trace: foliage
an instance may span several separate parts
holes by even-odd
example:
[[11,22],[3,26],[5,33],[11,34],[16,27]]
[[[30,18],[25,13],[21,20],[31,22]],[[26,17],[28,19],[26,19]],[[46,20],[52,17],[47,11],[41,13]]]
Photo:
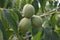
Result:
[[[60,40],[60,11],[59,13],[60,9],[58,5],[57,7],[58,1],[52,0],[51,0],[0,0],[0,40]],[[43,27],[38,28],[32,27],[28,29],[31,29],[27,32],[25,32],[27,33],[23,35],[19,33],[21,32],[18,31],[18,25],[21,20],[23,17],[22,12],[24,5],[27,5],[25,4],[30,4],[34,6],[35,10],[35,15],[36,15],[42,18],[42,23],[43,24],[39,25]],[[49,5],[46,6],[46,3],[49,2]],[[39,7],[40,4],[41,7]],[[53,6],[53,4],[54,4],[54,5]],[[27,10],[27,12],[28,12],[28,11]],[[22,23],[22,25],[23,25],[23,24]],[[33,25],[32,24],[32,26],[33,26]],[[23,29],[22,28],[22,30],[23,30]]]

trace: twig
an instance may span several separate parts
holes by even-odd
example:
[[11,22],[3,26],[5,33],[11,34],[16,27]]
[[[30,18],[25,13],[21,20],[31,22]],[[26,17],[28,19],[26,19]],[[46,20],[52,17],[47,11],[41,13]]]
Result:
[[55,12],[59,14],[60,14],[60,12],[58,12],[56,11],[60,8],[58,7],[45,13],[41,13],[43,14],[39,16],[42,17],[54,14]]

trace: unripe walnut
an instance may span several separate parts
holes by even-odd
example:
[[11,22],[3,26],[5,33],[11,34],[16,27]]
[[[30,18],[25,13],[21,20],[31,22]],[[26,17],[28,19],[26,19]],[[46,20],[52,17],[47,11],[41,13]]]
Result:
[[42,19],[39,17],[41,16],[33,15],[31,21],[32,19],[32,25],[37,28],[41,27],[42,25]]
[[34,13],[35,15],[35,8],[30,4],[26,4],[23,8],[22,14],[23,12],[24,17],[31,18]]
[[23,18],[23,20],[22,18],[18,26],[18,29],[21,34],[25,34],[32,26],[31,24],[31,20],[27,18]]

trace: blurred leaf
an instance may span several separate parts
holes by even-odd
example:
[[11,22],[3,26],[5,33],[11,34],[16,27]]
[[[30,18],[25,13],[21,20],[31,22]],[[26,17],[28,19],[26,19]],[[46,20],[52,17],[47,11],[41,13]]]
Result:
[[6,0],[5,4],[5,8],[13,8],[14,4],[13,6],[13,1],[11,0]]
[[[7,27],[5,25],[6,25],[5,20],[3,19],[3,17],[1,17],[2,19],[0,20],[0,29],[2,30],[3,33],[3,38],[4,40],[8,40],[8,37],[7,37],[7,32],[6,32]],[[2,15],[1,15],[2,16]],[[3,20],[2,19],[3,19]],[[2,22],[3,21],[3,22]]]
[[32,4],[32,1],[34,0],[20,0],[20,8],[19,8],[21,12],[25,4]]
[[1,19],[1,8],[0,10],[0,21]]
[[57,23],[57,25],[60,29],[60,14],[58,14],[58,16],[57,20],[58,18]]
[[[2,24],[6,26],[4,28],[6,33],[5,35],[9,38],[12,33],[13,35],[13,31],[11,31],[8,27],[9,27],[9,26],[13,28],[14,32],[17,36],[20,40],[21,39],[19,34],[18,33],[18,29],[17,31],[18,27],[16,22],[10,14],[8,10],[4,9],[3,11],[2,9],[2,14],[1,15],[2,19],[0,20],[4,23]],[[7,24],[8,26],[7,28]],[[8,24],[7,23],[8,21]],[[8,29],[5,29],[6,28]]]
[[44,39],[47,40],[51,40],[51,36],[52,32],[50,27],[49,26],[45,28],[44,35],[45,33]]
[[14,10],[9,10],[10,14],[17,24],[19,21],[19,19],[17,13],[14,12]]
[[53,9],[55,5],[54,2],[56,0],[49,0],[49,3],[50,9]]
[[37,0],[33,0],[32,5],[33,5],[35,9],[35,13],[36,15],[39,9],[38,1]]
[[33,40],[40,40],[41,35],[42,33],[42,29],[40,29],[38,33],[33,37]]
[[7,40],[10,36],[12,33],[13,32],[9,30],[9,24],[5,18],[4,17],[2,12],[1,15],[1,22],[0,22],[2,27],[1,28],[3,32],[4,39],[6,39]]
[[[12,16],[11,16],[9,11],[4,9],[2,12],[3,12],[3,15],[4,17],[7,21],[12,27],[17,33],[17,27],[18,29],[16,21],[14,20]],[[5,22],[5,24],[6,24],[6,23]]]
[[26,0],[27,5],[28,4],[31,4],[33,0]]
[[59,40],[58,34],[54,32],[51,28],[47,27],[45,29],[45,40],[57,40],[58,39]]
[[19,9],[20,5],[20,0],[13,0],[15,1],[14,6],[14,8]]
[[5,5],[6,0],[0,0],[0,6],[2,9]]
[[45,10],[46,2],[47,0],[39,0],[41,7],[42,12],[43,14]]
[[38,33],[40,28],[36,28],[32,27],[32,31],[31,29],[32,33],[33,37],[34,36]]
[[[42,26],[45,27],[44,29],[44,35],[43,35],[41,40],[57,40],[58,39],[59,40],[59,37],[58,34],[56,32],[54,32],[54,30],[51,29],[49,22],[47,23],[48,25]],[[46,26],[46,27],[45,26]]]
[[3,15],[2,10],[1,10],[0,14],[1,12],[1,20],[4,26],[4,28],[8,29],[9,27],[7,20],[5,19]]
[[54,31],[59,34],[60,34],[60,28],[57,26],[56,26]]
[[10,36],[9,39],[10,40],[18,40],[17,36],[14,34]]
[[53,29],[54,29],[57,21],[56,16],[58,15],[55,13],[51,15],[53,16],[50,17],[50,24]]
[[3,40],[3,34],[0,28],[0,40]]
[[22,15],[19,10],[15,9],[13,9],[14,13],[16,13],[18,15],[19,21],[23,18]]
[[23,8],[26,3],[26,0],[20,0],[20,10],[22,11]]
[[48,21],[44,21],[42,25],[43,25],[44,28],[48,25],[50,24],[48,22],[50,21],[46,20]]
[[57,33],[53,31],[52,32],[52,40],[59,40],[59,37]]
[[42,28],[43,26],[43,34],[41,38],[41,40],[51,40],[51,30],[50,25],[48,20],[44,21]]
[[55,1],[54,3],[54,7],[57,7],[58,1]]

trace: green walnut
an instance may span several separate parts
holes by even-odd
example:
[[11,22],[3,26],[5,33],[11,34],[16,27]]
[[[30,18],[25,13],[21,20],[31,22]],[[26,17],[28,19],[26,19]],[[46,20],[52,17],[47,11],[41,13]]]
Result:
[[25,18],[21,19],[21,20],[18,26],[19,33],[20,32],[22,33],[20,34],[24,34],[32,27],[31,23],[31,20],[32,19]]
[[31,18],[34,13],[35,15],[35,9],[31,4],[27,4],[23,7],[23,11],[22,12],[24,17]]
[[31,21],[32,21],[32,25],[37,28],[41,27],[42,25],[42,20],[40,16],[34,15],[33,14]]

